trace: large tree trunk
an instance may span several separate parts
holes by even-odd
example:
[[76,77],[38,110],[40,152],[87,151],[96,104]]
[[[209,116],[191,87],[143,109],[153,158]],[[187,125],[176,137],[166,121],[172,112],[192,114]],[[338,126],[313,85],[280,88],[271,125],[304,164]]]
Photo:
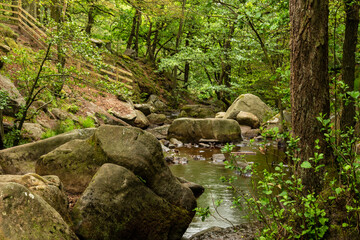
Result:
[[[345,38],[343,47],[342,78],[344,82],[348,87],[347,91],[354,91],[355,71],[355,54],[357,42],[357,37],[359,21],[359,5],[356,1],[350,0],[346,0],[345,3],[346,19],[345,24]],[[355,127],[355,107],[352,101],[348,104],[343,103],[341,119],[340,120],[340,126],[342,131],[346,130],[349,127]]]
[[[321,131],[322,125],[315,119],[321,113],[329,117],[330,112],[329,95],[328,60],[328,0],[290,0],[291,41],[291,93],[292,115],[292,126],[294,135],[300,137],[299,145],[300,149],[299,156],[301,161],[305,161],[314,156],[316,139],[320,139],[320,152],[327,152],[326,143],[323,139],[323,135]],[[322,187],[321,180],[321,173],[315,173],[313,169],[301,169],[303,183],[305,187],[305,191],[312,190],[316,192],[320,191]]]

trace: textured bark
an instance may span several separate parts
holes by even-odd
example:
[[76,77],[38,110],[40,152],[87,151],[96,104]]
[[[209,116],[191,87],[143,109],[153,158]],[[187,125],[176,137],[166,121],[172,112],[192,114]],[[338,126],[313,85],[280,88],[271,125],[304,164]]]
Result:
[[[345,24],[346,24],[345,31],[345,38],[343,47],[342,78],[345,84],[347,84],[349,88],[346,90],[350,91],[354,91],[355,71],[355,54],[357,42],[357,36],[359,21],[359,6],[358,1],[346,0],[345,2],[346,6],[345,9],[346,13],[346,17]],[[350,103],[346,105],[343,103],[342,113],[340,122],[340,126],[342,131],[346,130],[349,127],[354,127],[356,122],[354,118],[355,116],[355,107],[353,103]]]
[[[299,146],[301,149],[299,155],[301,161],[305,161],[314,156],[316,139],[320,139],[320,152],[326,152],[326,145],[321,132],[321,124],[315,119],[321,113],[325,114],[328,118],[330,112],[329,95],[328,60],[328,0],[290,0],[291,41],[291,91],[292,119],[293,135],[300,137]],[[313,169],[307,170],[303,169],[301,173],[303,182],[306,190],[315,190],[317,193],[321,188],[321,173],[314,173]]]
[[135,32],[137,24],[137,17],[138,11],[137,9],[133,18],[133,21],[131,30],[127,43],[127,49],[131,49],[133,43],[133,39],[135,35]]
[[91,4],[88,14],[88,19],[87,24],[85,30],[85,31],[89,36],[91,33],[91,31],[95,21],[94,10],[93,4],[92,6]]

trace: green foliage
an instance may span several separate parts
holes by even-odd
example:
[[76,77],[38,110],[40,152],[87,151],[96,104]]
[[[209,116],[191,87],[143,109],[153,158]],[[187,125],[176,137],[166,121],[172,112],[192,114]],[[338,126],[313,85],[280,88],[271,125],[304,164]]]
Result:
[[78,120],[81,127],[82,128],[93,128],[95,127],[95,123],[93,118],[89,117],[82,118],[84,117],[79,117],[79,119]]
[[200,219],[203,221],[205,221],[211,214],[211,212],[209,206],[204,208],[200,207],[194,209],[195,212],[196,210],[196,215],[202,218]]
[[42,135],[42,139],[44,139],[55,136],[56,135],[74,130],[74,129],[89,128],[93,128],[95,127],[95,123],[92,117],[79,117],[78,120],[78,122],[76,122],[70,119],[67,119],[59,122],[59,123],[54,130],[48,130]]
[[3,91],[5,90],[0,90],[0,111],[4,109],[7,106],[9,98],[8,93],[9,92]]

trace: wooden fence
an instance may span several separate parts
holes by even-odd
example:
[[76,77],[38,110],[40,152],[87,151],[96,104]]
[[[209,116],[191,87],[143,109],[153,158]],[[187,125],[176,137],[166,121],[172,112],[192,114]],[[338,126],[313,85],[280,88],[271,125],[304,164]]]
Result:
[[[0,21],[8,23],[12,22],[17,25],[20,29],[30,36],[40,47],[45,48],[47,47],[46,42],[48,36],[46,32],[48,31],[46,27],[27,11],[23,7],[22,0],[1,0],[0,5]],[[93,65],[82,60],[74,57],[75,56],[70,56],[76,63],[78,70],[85,69],[90,75],[94,76],[103,80],[114,82],[122,82],[128,88],[132,89],[131,83],[134,81],[130,78],[134,75],[129,71],[107,64],[107,66],[96,71],[97,68]]]

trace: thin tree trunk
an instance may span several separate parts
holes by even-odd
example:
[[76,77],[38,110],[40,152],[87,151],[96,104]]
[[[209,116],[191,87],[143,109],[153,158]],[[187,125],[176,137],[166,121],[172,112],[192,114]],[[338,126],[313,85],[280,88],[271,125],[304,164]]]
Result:
[[[180,46],[181,41],[181,37],[183,32],[184,18],[184,14],[185,10],[186,0],[183,0],[182,5],[182,10],[179,24],[179,28],[177,34],[175,48],[175,53],[177,53]],[[177,86],[177,80],[178,70],[178,66],[175,66],[173,70],[173,78],[172,89],[175,90]]]
[[149,18],[149,28],[146,39],[146,44],[147,50],[145,56],[147,58],[150,60],[152,60],[149,55],[151,51],[151,44],[152,28],[152,23]]
[[89,9],[88,15],[88,19],[87,24],[85,30],[85,31],[88,35],[92,35],[91,34],[92,27],[95,21],[94,12],[94,8],[92,4]]
[[[326,153],[328,151],[321,130],[322,126],[316,118],[321,113],[328,118],[330,113],[329,94],[328,61],[328,0],[290,0],[291,44],[291,93],[292,115],[292,121],[293,135],[300,137],[299,144],[300,149],[298,157],[303,161],[307,161],[314,156],[315,146],[315,140],[319,139],[320,152]],[[316,172],[312,169],[301,169],[303,183],[305,187],[305,191],[310,190],[318,192],[322,189],[321,172]],[[329,161],[326,156],[324,161]]]
[[[346,0],[345,3],[346,4],[345,9],[346,14],[345,27],[345,38],[343,48],[342,78],[344,82],[348,87],[347,91],[354,91],[355,71],[355,54],[356,50],[359,20],[359,5],[357,1],[350,0]],[[352,101],[347,105],[343,101],[342,112],[340,122],[340,127],[343,132],[350,127],[355,127],[356,120],[354,119],[355,115],[355,107]]]
[[127,49],[131,49],[132,47],[133,39],[135,35],[136,26],[137,22],[137,14],[138,10],[137,9],[133,18],[133,21],[130,34],[127,42]]
[[0,110],[0,150],[5,148],[4,143],[4,133],[3,118],[3,114],[1,108]]
[[139,31],[141,23],[141,13],[140,11],[136,12],[138,13],[137,18],[137,23],[136,27],[135,36],[134,48],[136,55],[137,58],[139,51]]

